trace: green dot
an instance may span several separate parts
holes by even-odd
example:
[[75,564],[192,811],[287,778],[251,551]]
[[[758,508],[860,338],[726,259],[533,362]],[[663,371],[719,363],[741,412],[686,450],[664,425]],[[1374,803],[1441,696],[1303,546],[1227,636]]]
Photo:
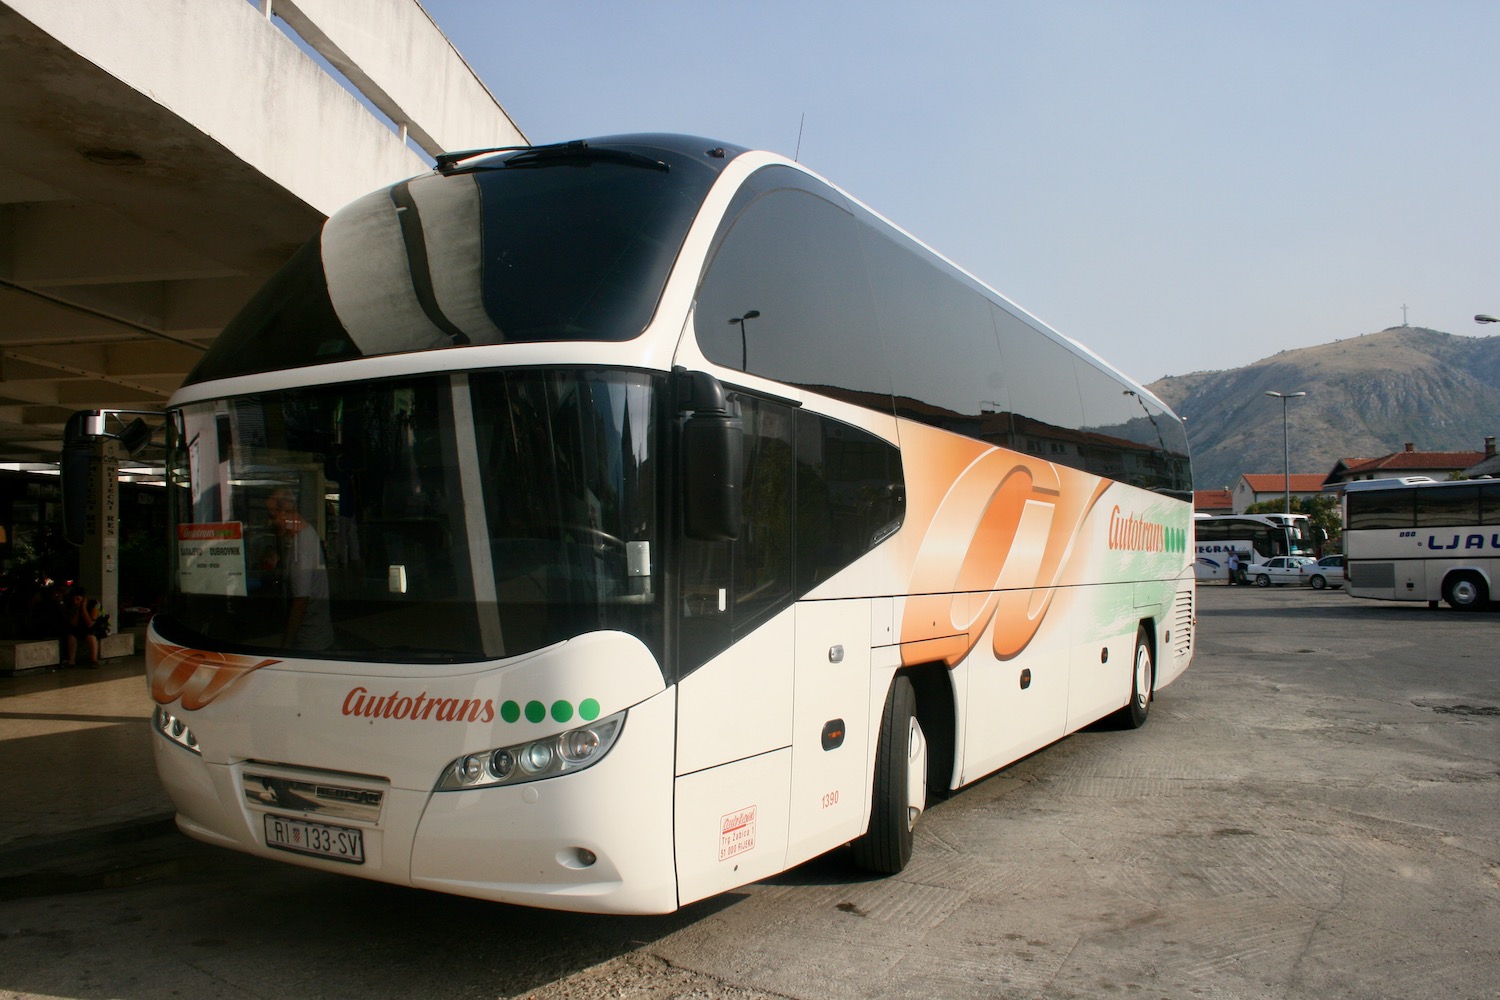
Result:
[[513,700],[506,700],[501,707],[501,716],[504,721],[508,723],[513,723],[518,721],[520,717],[521,711],[519,704]]
[[529,722],[536,723],[540,723],[546,718],[546,707],[542,702],[533,700],[527,703],[525,707],[525,715]]
[[581,702],[579,706],[579,714],[582,719],[586,721],[592,721],[597,718],[600,712],[600,706],[596,699],[589,698]]
[[566,723],[572,718],[573,712],[573,707],[569,701],[560,700],[553,703],[551,710],[552,718],[559,723]]

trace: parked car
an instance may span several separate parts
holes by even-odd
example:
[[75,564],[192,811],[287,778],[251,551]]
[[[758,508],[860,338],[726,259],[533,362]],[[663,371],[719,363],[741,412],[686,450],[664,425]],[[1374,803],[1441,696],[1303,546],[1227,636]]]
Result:
[[1341,588],[1345,582],[1345,556],[1340,554],[1321,557],[1316,562],[1302,565],[1299,570],[1302,582],[1318,590],[1328,587]]
[[1301,583],[1300,566],[1314,561],[1311,557],[1301,556],[1276,556],[1263,563],[1249,567],[1246,574],[1257,587],[1282,586],[1288,583]]

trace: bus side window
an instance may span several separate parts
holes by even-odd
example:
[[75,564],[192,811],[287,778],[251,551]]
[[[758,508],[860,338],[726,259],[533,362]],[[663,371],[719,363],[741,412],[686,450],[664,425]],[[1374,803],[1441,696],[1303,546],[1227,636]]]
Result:
[[889,411],[890,384],[885,352],[870,300],[870,284],[862,262],[856,223],[831,190],[815,193],[805,188],[812,181],[785,168],[765,168],[745,186],[726,215],[715,250],[702,278],[694,311],[695,338],[707,358],[719,364]]
[[741,395],[739,399],[744,435],[744,522],[738,539],[731,541],[682,540],[682,591],[680,615],[681,662],[685,673],[695,668],[790,603],[794,597],[792,568],[793,488],[792,431],[794,410],[784,405]]
[[797,590],[802,595],[860,557],[899,529],[906,510],[900,451],[871,433],[807,411],[797,412],[797,478],[796,482]]
[[1412,491],[1416,501],[1416,524],[1420,528],[1456,527],[1480,523],[1480,495],[1478,487],[1445,487],[1440,490],[1418,490]]
[[1483,482],[1479,485],[1481,501],[1481,524],[1488,525],[1500,525],[1500,482]]
[[867,222],[862,231],[861,246],[869,272],[877,319],[891,356],[890,368],[896,411],[901,416],[957,433],[1001,444],[1009,428],[999,346],[989,314],[989,301],[919,247],[877,230]]
[[1415,500],[1412,490],[1381,490],[1368,493],[1352,492],[1348,494],[1348,529],[1395,528],[1415,528]]

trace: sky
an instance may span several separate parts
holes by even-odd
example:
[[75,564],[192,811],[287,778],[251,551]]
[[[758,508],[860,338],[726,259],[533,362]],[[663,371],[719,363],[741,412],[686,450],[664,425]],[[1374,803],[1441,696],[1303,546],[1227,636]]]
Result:
[[420,0],[422,4],[532,143],[642,131],[682,132],[781,153],[803,163],[1064,334],[1080,341],[1137,380],[1238,367],[1271,355],[1410,323],[1464,336],[1485,336],[1473,315],[1500,312],[1500,3],[1457,0],[1394,2],[1157,2],[1153,0],[754,2]]

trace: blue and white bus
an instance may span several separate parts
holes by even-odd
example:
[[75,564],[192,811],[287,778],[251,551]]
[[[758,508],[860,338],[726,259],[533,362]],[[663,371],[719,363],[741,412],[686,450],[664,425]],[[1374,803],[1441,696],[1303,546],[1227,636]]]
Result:
[[1435,608],[1440,600],[1457,610],[1478,610],[1490,604],[1500,572],[1500,480],[1443,481],[1409,478],[1348,483],[1344,494],[1346,589],[1350,596],[1385,600],[1424,601]]
[[1199,581],[1228,580],[1228,556],[1231,551],[1239,554],[1242,580],[1253,578],[1253,568],[1277,556],[1315,556],[1317,546],[1315,530],[1306,514],[1271,514],[1196,515],[1193,523],[1195,534],[1195,574]]

